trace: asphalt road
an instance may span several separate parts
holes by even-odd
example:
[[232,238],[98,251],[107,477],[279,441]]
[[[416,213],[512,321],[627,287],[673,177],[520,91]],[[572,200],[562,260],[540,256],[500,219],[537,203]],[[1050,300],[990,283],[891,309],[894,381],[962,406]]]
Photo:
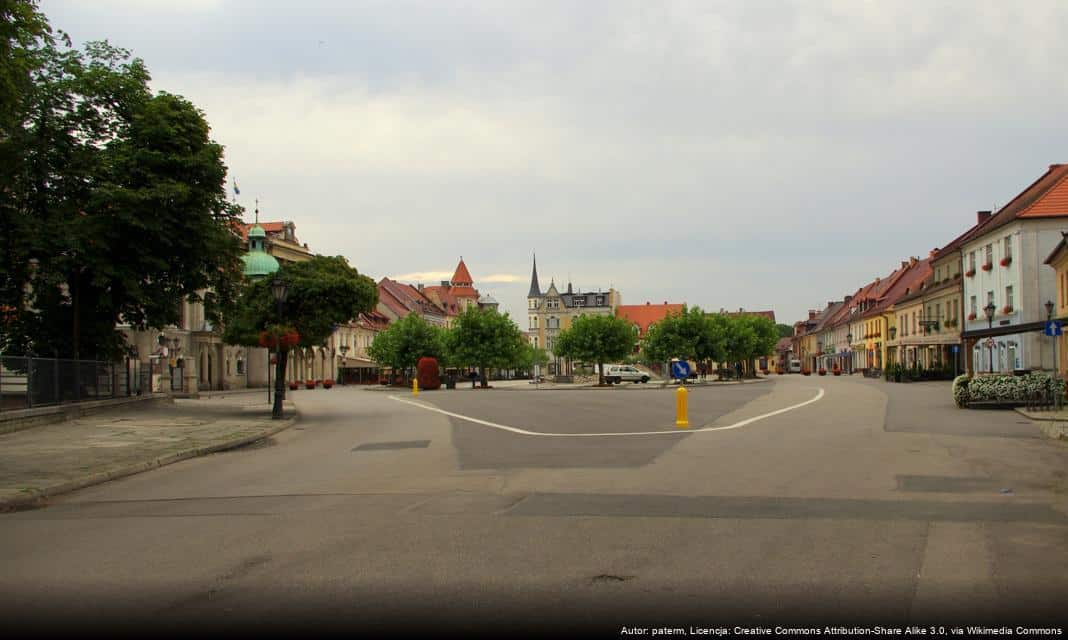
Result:
[[[256,446],[185,462],[75,493],[41,509],[0,516],[0,616],[39,630],[73,626],[135,632],[228,627],[244,631],[417,629],[459,634],[584,630],[617,637],[623,627],[867,623],[1063,625],[1068,582],[1068,446],[1041,438],[1037,428],[1013,412],[957,411],[949,405],[948,383],[897,385],[857,378],[783,376],[764,383],[695,389],[690,393],[691,431],[675,429],[672,390],[638,389],[575,391],[489,390],[421,393],[416,406],[385,393],[349,388],[295,392],[303,418],[298,426]],[[822,388],[822,399],[748,424],[749,419],[814,399]]]

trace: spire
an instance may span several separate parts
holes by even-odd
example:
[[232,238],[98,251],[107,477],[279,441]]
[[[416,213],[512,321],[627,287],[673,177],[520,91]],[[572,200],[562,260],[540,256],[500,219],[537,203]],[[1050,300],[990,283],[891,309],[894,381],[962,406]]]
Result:
[[528,292],[528,297],[540,297],[541,295],[536,266],[536,254],[534,254],[532,275],[529,293]]
[[451,280],[451,286],[470,286],[473,284],[473,280],[461,256],[460,260],[454,273]]

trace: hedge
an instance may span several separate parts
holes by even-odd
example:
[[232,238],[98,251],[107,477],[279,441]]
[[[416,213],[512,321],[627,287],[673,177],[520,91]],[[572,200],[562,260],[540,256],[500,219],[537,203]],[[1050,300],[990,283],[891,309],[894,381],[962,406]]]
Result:
[[1023,376],[1003,375],[996,375],[972,377],[965,375],[958,376],[954,381],[952,391],[955,404],[962,408],[974,402],[994,401],[1005,402],[1027,402],[1037,395],[1052,392],[1054,396],[1065,394],[1065,380],[1055,380],[1049,373],[1031,373]]

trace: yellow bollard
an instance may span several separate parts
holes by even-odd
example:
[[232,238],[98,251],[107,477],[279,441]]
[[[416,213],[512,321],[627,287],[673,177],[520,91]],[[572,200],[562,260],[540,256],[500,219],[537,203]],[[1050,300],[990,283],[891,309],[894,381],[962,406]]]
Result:
[[687,428],[689,424],[687,415],[688,411],[687,406],[687,392],[684,386],[680,385],[676,393],[676,406],[677,410],[676,425],[679,428]]
[[418,381],[417,379],[413,379],[412,394],[414,396],[418,396],[419,390],[418,385]]

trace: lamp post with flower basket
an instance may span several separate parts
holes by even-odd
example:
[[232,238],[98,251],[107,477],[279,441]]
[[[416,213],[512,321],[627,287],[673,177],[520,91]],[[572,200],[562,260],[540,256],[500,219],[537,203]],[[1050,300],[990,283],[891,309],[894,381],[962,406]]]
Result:
[[[992,329],[992,323],[996,310],[996,308],[993,302],[989,302],[983,309],[988,320],[988,329]],[[990,365],[989,369],[991,374],[994,374],[993,365],[993,340],[991,336],[987,341],[988,343],[990,358]]]
[[[283,403],[285,395],[284,376],[284,360],[281,355],[282,343],[282,336],[275,335],[276,352],[278,360],[276,374],[274,403],[272,409],[272,419],[281,419],[283,415]],[[272,294],[277,304],[279,322],[284,316],[284,306],[288,293],[288,283],[280,277],[275,277],[270,286]]]

